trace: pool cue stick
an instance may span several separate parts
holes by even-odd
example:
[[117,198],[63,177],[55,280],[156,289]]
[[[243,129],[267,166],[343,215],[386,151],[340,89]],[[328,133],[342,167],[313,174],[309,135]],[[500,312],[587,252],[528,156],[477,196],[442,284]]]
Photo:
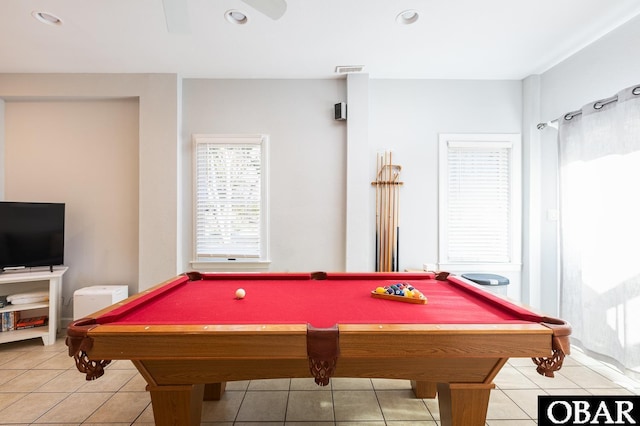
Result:
[[386,272],[387,264],[386,260],[387,232],[387,219],[386,215],[387,201],[387,188],[385,184],[386,176],[387,151],[385,151],[383,155],[383,161],[381,182],[382,188],[383,199],[383,203],[381,211],[382,221],[382,228],[383,242],[381,251],[382,257],[382,263],[381,270]]
[[379,199],[380,197],[378,208],[379,221],[378,226],[379,239],[378,258],[378,265],[379,271],[382,271],[384,267],[383,262],[384,232],[383,231],[384,227],[383,223],[384,219],[383,214],[384,198],[383,187],[381,186],[383,169],[384,158],[382,153],[379,153],[378,161],[378,165],[377,186],[379,193]]
[[376,194],[375,193],[376,223],[376,232],[375,239],[376,237],[375,246],[375,271],[379,272],[380,263],[379,248],[379,237],[380,229],[379,206],[379,189],[380,191],[379,182],[379,171],[380,155],[378,152],[376,160],[376,172],[377,172],[375,184],[375,188]]
[[396,171],[396,167],[392,164],[391,170],[392,178],[390,183],[392,191],[392,207],[391,224],[393,235],[391,243],[392,261],[391,269],[393,272],[397,272],[396,266],[397,262],[396,243],[397,239],[396,226],[396,199],[397,195],[396,178],[397,174]]
[[380,271],[385,271],[385,248],[386,244],[385,225],[385,218],[384,214],[385,208],[385,200],[384,173],[384,166],[386,159],[386,153],[381,153],[380,164],[379,181],[381,201],[380,206],[380,234],[381,238],[380,247]]
[[[395,210],[396,232],[396,272],[400,271],[399,270],[399,238],[400,240],[399,233],[399,208],[400,202],[399,204],[400,198],[399,183],[396,183],[396,200],[395,198],[396,206]],[[399,169],[395,177],[395,183],[399,177]]]
[[383,189],[381,185],[382,179],[383,164],[384,160],[382,153],[378,153],[378,167],[377,184],[377,188],[379,192],[379,198],[378,213],[379,217],[378,230],[379,236],[378,259],[378,268],[381,272],[383,268],[383,248],[384,244],[383,223],[383,214],[384,196]]
[[387,152],[385,163],[385,176],[384,181],[387,204],[385,209],[386,225],[386,232],[385,263],[385,271],[388,272],[391,270],[391,254],[389,250],[391,246],[391,237],[392,239],[391,230],[391,187],[389,184],[389,173],[391,161],[391,153]]
[[393,199],[394,195],[393,180],[393,152],[389,151],[389,166],[387,172],[387,185],[389,189],[389,264],[388,271],[393,272],[393,264],[395,263],[395,259],[393,249],[395,233],[393,229]]

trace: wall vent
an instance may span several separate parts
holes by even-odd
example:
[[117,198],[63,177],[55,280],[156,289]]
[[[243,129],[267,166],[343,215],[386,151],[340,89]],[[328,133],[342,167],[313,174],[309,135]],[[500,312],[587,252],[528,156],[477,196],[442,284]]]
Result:
[[343,74],[354,73],[362,72],[364,68],[364,65],[350,65],[348,66],[336,66],[335,72],[339,74]]

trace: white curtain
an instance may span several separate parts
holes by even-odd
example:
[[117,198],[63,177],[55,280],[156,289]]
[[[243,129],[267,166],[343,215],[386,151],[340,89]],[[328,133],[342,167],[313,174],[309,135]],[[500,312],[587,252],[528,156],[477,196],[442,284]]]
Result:
[[620,92],[605,105],[596,103],[585,106],[579,114],[570,119],[559,119],[561,278],[561,316],[573,325],[573,338],[586,349],[610,357],[622,367],[640,373],[640,86],[635,86]]

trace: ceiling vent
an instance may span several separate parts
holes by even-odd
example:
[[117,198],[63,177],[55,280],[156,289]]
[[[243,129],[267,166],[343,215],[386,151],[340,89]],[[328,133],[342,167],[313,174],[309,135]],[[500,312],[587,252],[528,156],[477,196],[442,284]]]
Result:
[[343,74],[354,73],[362,72],[364,68],[364,65],[350,65],[348,66],[336,66],[335,72],[339,74]]

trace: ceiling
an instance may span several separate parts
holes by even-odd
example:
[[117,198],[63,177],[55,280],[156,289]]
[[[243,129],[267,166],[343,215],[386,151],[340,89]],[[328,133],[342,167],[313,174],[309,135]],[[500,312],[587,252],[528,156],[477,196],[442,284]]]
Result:
[[[632,0],[287,0],[286,12],[278,19],[272,19],[240,0],[174,0],[170,18],[183,17],[168,30],[164,7],[173,0],[5,0],[0,3],[0,73],[175,73],[187,78],[338,78],[334,68],[344,65],[362,65],[371,78],[484,79],[520,79],[546,70],[640,13],[640,2]],[[395,17],[408,8],[419,12],[419,19],[411,25],[399,25]],[[45,25],[32,16],[33,11],[54,14],[62,20],[62,25]],[[244,12],[248,19],[245,25],[232,24],[225,19],[225,12],[234,9]]]

